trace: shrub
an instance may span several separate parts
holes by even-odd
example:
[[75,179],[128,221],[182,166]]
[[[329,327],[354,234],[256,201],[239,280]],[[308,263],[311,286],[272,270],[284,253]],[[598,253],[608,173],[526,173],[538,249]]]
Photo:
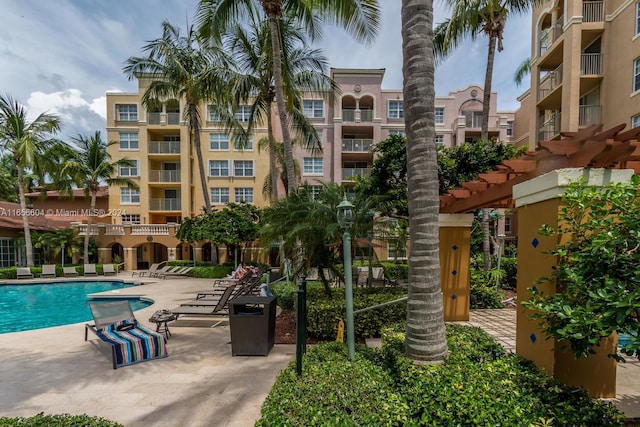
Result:
[[489,272],[472,268],[470,270],[470,308],[474,309],[481,308],[487,309],[498,308],[505,308],[504,303],[502,303],[504,296],[503,292],[495,287],[495,282],[491,281]]
[[120,424],[100,417],[94,417],[86,415],[71,415],[67,414],[57,415],[45,415],[42,413],[31,417],[0,418],[0,427],[12,427],[16,426],[31,427],[69,427],[73,426],[94,427],[124,427]]
[[505,271],[505,276],[502,282],[501,282],[503,286],[514,288],[517,286],[517,258],[503,257],[501,259],[501,268]]
[[226,276],[232,272],[232,268],[225,266],[218,265],[216,266],[212,266],[197,266],[191,271],[190,275],[196,278],[212,278],[210,279],[222,278]]
[[384,262],[381,262],[382,267],[383,265],[385,277],[389,280],[393,282],[404,281],[408,280],[409,272],[409,267],[407,263],[399,264],[393,262],[388,261]]
[[297,290],[298,286],[292,282],[279,282],[274,284],[270,285],[271,290],[277,298],[277,304],[283,309],[294,309],[297,296]]

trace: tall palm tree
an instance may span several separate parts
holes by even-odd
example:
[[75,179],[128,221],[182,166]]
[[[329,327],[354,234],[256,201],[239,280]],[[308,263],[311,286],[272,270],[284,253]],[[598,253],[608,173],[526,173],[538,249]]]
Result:
[[[96,213],[96,202],[99,186],[103,182],[111,186],[118,186],[133,189],[139,189],[138,184],[129,178],[117,177],[120,167],[130,167],[135,165],[134,161],[126,158],[112,161],[108,150],[109,146],[117,143],[116,141],[106,142],[102,140],[100,132],[96,131],[94,135],[88,137],[83,135],[73,138],[73,141],[78,148],[77,152],[74,150],[63,166],[61,175],[66,176],[79,187],[84,188],[85,196],[90,198],[90,209],[87,218],[87,231],[84,238],[83,254],[85,262],[88,262],[90,229],[93,217]],[[67,187],[67,191],[71,190]]]
[[27,109],[9,95],[0,95],[0,150],[9,153],[17,170],[18,197],[21,208],[25,239],[27,267],[33,266],[33,250],[25,196],[25,170],[36,168],[44,153],[54,145],[61,144],[52,137],[61,129],[61,122],[59,117],[52,114],[42,113],[29,122]]
[[[237,22],[224,37],[224,46],[227,53],[234,58],[237,74],[232,85],[235,98],[234,103],[251,102],[251,113],[247,127],[251,129],[256,122],[261,122],[263,117],[267,118],[268,140],[268,149],[270,160],[271,197],[277,201],[277,153],[271,114],[271,109],[275,96],[274,87],[272,46],[269,25],[253,15],[245,26]],[[332,95],[339,92],[339,86],[324,72],[328,67],[327,59],[319,51],[308,46],[307,38],[295,25],[290,17],[285,16],[280,22],[279,32],[283,35],[282,49],[285,54],[283,58],[283,88],[287,101],[287,110],[290,115],[290,120],[299,140],[303,141],[304,146],[318,152],[322,151],[322,144],[312,123],[301,111],[302,92],[317,93],[329,100],[333,99]]]
[[377,0],[201,0],[196,13],[196,19],[200,35],[205,39],[218,39],[231,25],[257,13],[258,5],[262,8],[268,20],[272,43],[274,91],[284,144],[287,179],[289,183],[288,194],[297,189],[297,184],[293,164],[293,156],[283,81],[283,53],[282,46],[283,38],[279,31],[279,23],[285,13],[296,18],[298,24],[313,38],[320,34],[318,24],[319,20],[337,24],[353,35],[357,40],[370,41],[375,36],[379,23],[379,8]]
[[433,0],[402,0],[401,18],[402,22],[403,76],[404,105],[407,143],[407,170],[410,247],[408,297],[406,336],[406,355],[418,363],[429,363],[442,361],[447,355],[447,347],[440,280],[439,247],[439,187],[435,137],[434,101],[435,97],[433,45]]
[[[482,34],[487,35],[489,40],[483,94],[483,102],[481,132],[481,139],[488,140],[488,128],[493,74],[496,46],[499,52],[503,50],[503,34],[508,15],[525,13],[540,0],[444,0],[452,9],[451,17],[443,22],[437,25],[434,31],[434,53],[437,59],[444,58],[468,37],[474,39]],[[491,268],[490,246],[489,209],[482,209],[482,221],[484,264],[486,271]]]
[[148,106],[159,100],[175,97],[185,101],[184,117],[188,125],[191,142],[195,148],[201,184],[206,210],[212,210],[208,191],[200,138],[200,131],[202,127],[202,117],[200,111],[200,104],[206,101],[212,101],[222,105],[226,104],[226,83],[228,79],[228,59],[216,46],[210,45],[205,46],[198,43],[193,26],[189,26],[185,35],[181,35],[180,30],[165,20],[162,24],[163,36],[151,41],[141,49],[149,55],[145,57],[129,57],[123,70],[130,80],[140,76],[150,78],[151,82],[142,97],[143,105]]
[[[287,175],[286,175],[284,155],[284,144],[280,141],[274,141],[272,145],[271,141],[267,138],[262,138],[258,144],[259,151],[267,150],[270,156],[275,162],[275,166],[271,170],[265,180],[262,193],[265,198],[271,198],[274,202],[277,201],[277,189],[273,186],[277,187],[278,177],[283,184],[286,192],[288,188]],[[299,163],[294,158],[295,175],[297,179],[301,179],[301,171]]]

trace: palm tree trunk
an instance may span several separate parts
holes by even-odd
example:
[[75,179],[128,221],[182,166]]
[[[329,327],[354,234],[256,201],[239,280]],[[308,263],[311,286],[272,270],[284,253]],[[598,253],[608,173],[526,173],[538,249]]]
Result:
[[200,138],[200,125],[197,118],[198,118],[197,107],[195,104],[189,103],[187,108],[192,110],[189,115],[190,119],[190,129],[193,134],[194,142],[194,146],[196,153],[201,184],[205,206],[207,212],[211,212],[211,204],[207,185]]
[[269,108],[270,113],[267,116],[267,126],[269,146],[269,157],[271,177],[271,185],[272,189],[271,193],[272,197],[272,202],[274,203],[278,200],[277,177],[278,176],[277,172],[275,148],[275,139],[273,133],[273,126],[271,112],[271,108]]
[[282,63],[280,42],[278,26],[279,17],[269,13],[269,23],[272,43],[273,57],[273,66],[275,89],[277,110],[278,112],[283,140],[286,172],[288,184],[287,189],[287,194],[290,194],[297,189],[296,177],[294,167],[293,153],[288,125],[284,96],[282,78]]
[[407,136],[407,161],[410,250],[406,339],[406,355],[417,363],[431,363],[443,361],[447,354],[442,295],[440,282],[439,247],[439,192],[435,138],[434,100],[433,19],[433,0],[402,0],[403,73],[404,81],[403,87],[406,130]]
[[[484,86],[483,101],[481,139],[485,140],[489,140],[488,130],[490,107],[491,98],[492,78],[495,56],[496,36],[490,33],[489,38],[488,54]],[[489,209],[482,209],[482,222],[481,222],[483,237],[483,246],[484,270],[491,270],[491,253],[490,232]]]
[[30,231],[30,227],[27,214],[26,213],[26,201],[24,185],[24,175],[23,170],[18,161],[16,161],[17,167],[17,176],[18,184],[19,200],[21,208],[25,241],[27,263],[27,267],[31,267],[34,265],[33,256],[33,250]]
[[87,228],[86,233],[84,238],[83,255],[84,263],[89,263],[89,249],[90,231],[92,222],[92,218],[96,203],[97,193],[92,191],[90,195],[90,209],[89,213],[87,217]]

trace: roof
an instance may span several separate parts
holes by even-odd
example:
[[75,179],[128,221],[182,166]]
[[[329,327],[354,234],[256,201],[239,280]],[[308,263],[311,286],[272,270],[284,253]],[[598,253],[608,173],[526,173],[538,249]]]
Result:
[[[26,208],[29,214],[28,218],[31,229],[41,231],[53,230],[70,227],[70,221],[64,220],[54,219],[50,216],[46,216],[46,212],[41,209]],[[20,204],[2,201],[0,201],[0,229],[17,229],[21,230],[24,228]]]
[[[46,191],[46,198],[72,198],[68,195],[62,194],[58,191]],[[97,195],[98,198],[106,198],[109,196],[108,187],[109,186],[103,185],[99,187]],[[80,188],[73,190],[73,198],[84,198],[85,194],[84,189]],[[43,194],[40,192],[32,192],[24,195],[28,198],[40,198]]]
[[514,208],[512,197],[513,186],[557,169],[586,167],[593,168],[631,169],[640,174],[640,127],[622,132],[626,125],[622,124],[602,132],[603,124],[588,127],[576,132],[560,132],[561,140],[540,141],[538,150],[526,153],[518,158],[505,161],[493,171],[479,175],[477,180],[462,183],[460,188],[449,190],[447,194],[440,196],[440,213],[461,213],[489,207],[500,208]]

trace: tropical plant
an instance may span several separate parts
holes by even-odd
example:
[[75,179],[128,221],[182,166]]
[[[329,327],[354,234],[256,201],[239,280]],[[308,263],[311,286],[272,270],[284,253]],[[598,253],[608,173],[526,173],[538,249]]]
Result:
[[379,8],[377,0],[255,0],[201,0],[196,15],[200,35],[206,40],[220,38],[229,27],[249,16],[256,16],[259,4],[268,20],[272,45],[274,90],[283,139],[288,186],[288,194],[297,190],[297,181],[294,173],[293,154],[286,103],[291,101],[285,97],[283,75],[283,55],[286,55],[281,45],[284,36],[280,33],[280,23],[284,15],[296,17],[296,23],[313,38],[319,35],[318,21],[322,20],[340,25],[359,40],[369,41],[375,36],[378,26]]
[[411,255],[409,262],[408,300],[406,334],[406,355],[418,363],[440,362],[447,356],[447,350],[441,290],[438,241],[439,229],[439,204],[437,154],[435,139],[435,122],[433,105],[435,101],[433,47],[433,0],[403,0],[401,12],[402,30],[404,107],[407,139],[407,178],[408,186],[409,234],[411,245]]
[[[288,186],[284,155],[284,143],[280,141],[272,141],[268,138],[262,138],[258,144],[259,151],[268,150],[270,156],[270,160],[275,160],[275,166],[271,167],[269,172],[265,178],[262,194],[266,198],[270,198],[275,201],[277,198],[277,185],[278,177],[284,184],[285,192]],[[294,159],[294,167],[296,179],[301,179],[301,171],[299,162]]]
[[[184,117],[189,128],[190,142],[195,149],[204,201],[206,210],[212,210],[210,201],[201,146],[200,135],[202,115],[199,106],[206,101],[212,101],[219,105],[228,105],[227,83],[229,79],[229,60],[219,48],[210,44],[199,44],[192,26],[188,27],[186,35],[181,35],[180,29],[166,21],[162,23],[163,35],[144,46],[142,50],[149,55],[145,57],[129,57],[123,70],[130,80],[138,77],[151,79],[142,97],[143,106],[149,107],[160,100],[175,97],[185,101]],[[237,133],[242,134],[244,129],[238,128]]]
[[519,65],[514,74],[514,82],[519,86],[523,81],[525,76],[529,75],[531,67],[531,58],[527,58]]
[[[564,206],[559,211],[558,224],[544,225],[540,235],[557,237],[559,243],[548,254],[557,258],[557,264],[550,276],[541,278],[532,290],[533,297],[521,304],[534,311],[532,317],[540,320],[544,331],[551,338],[569,343],[576,357],[592,354],[601,341],[616,332],[628,335],[629,341],[619,350],[624,354],[640,358],[640,289],[638,285],[640,258],[640,234],[637,229],[640,222],[640,177],[634,175],[630,183],[622,183],[602,188],[588,187],[584,181],[570,184],[562,198]],[[539,287],[541,282],[555,284],[555,293],[545,293]],[[623,362],[617,351],[612,356]]]
[[25,194],[25,171],[36,168],[38,164],[44,157],[45,152],[61,142],[52,138],[61,129],[61,122],[58,116],[46,113],[40,114],[30,121],[27,109],[9,95],[0,95],[0,151],[11,155],[13,164],[17,170],[18,197],[22,214],[26,252],[26,262],[29,267],[33,266],[33,250]]
[[[237,73],[232,84],[235,104],[251,102],[251,110],[248,125],[249,132],[255,122],[261,122],[264,116],[267,120],[268,142],[267,146],[270,158],[270,195],[277,200],[278,156],[282,152],[280,164],[285,166],[284,155],[284,144],[277,148],[274,136],[271,111],[275,96],[274,85],[271,35],[268,23],[254,16],[246,24],[236,23],[224,37],[224,48],[234,59],[234,65]],[[283,88],[287,101],[286,105],[292,127],[303,146],[317,152],[322,150],[322,144],[312,123],[301,111],[302,93],[313,93],[332,101],[333,94],[339,90],[337,84],[324,73],[328,67],[327,60],[318,50],[310,48],[305,34],[296,27],[292,18],[285,15],[279,22],[279,32],[282,37],[282,74]],[[285,190],[288,190],[288,180],[284,177]],[[301,178],[297,173],[295,183]],[[282,168],[285,176],[287,168]]]
[[68,186],[71,182],[80,188],[84,189],[85,197],[90,199],[90,207],[87,217],[87,231],[84,238],[83,256],[86,263],[89,259],[89,245],[91,224],[96,212],[97,194],[102,181],[111,186],[124,187],[139,190],[138,184],[130,178],[118,177],[120,167],[130,167],[135,165],[134,161],[126,158],[122,158],[111,162],[111,156],[108,152],[108,147],[118,142],[114,141],[106,142],[101,138],[101,134],[98,130],[91,136],[79,135],[72,139],[78,150],[70,152],[70,156],[64,163],[61,173],[65,186],[60,185],[61,193],[73,194],[72,189]]

